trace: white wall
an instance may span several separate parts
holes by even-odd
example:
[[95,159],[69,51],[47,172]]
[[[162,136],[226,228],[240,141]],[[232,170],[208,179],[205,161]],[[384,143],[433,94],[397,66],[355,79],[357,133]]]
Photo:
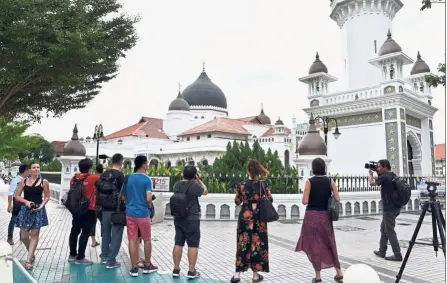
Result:
[[359,174],[364,175],[369,173],[364,168],[364,164],[370,161],[377,161],[381,159],[387,158],[386,154],[385,133],[384,125],[381,123],[379,124],[364,125],[339,128],[341,134],[337,141],[332,135],[333,130],[328,133],[328,156],[332,161],[330,170],[332,174],[338,173],[342,175],[347,174]]

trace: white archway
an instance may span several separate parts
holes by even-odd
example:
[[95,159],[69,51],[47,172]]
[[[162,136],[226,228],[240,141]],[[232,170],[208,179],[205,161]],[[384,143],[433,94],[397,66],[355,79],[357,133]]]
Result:
[[[411,162],[413,167],[414,176],[422,176],[422,153],[421,144],[416,134],[412,131],[408,131],[407,134],[407,140],[410,146],[411,146],[412,154],[412,159],[409,158],[411,157],[407,153],[408,162],[412,161]],[[407,147],[407,151],[409,154],[409,149]],[[410,171],[410,166],[408,166],[408,167]]]

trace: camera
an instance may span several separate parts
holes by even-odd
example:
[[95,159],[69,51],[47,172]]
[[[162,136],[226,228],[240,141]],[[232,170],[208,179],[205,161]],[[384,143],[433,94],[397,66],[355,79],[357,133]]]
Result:
[[[430,181],[426,181],[425,183],[427,186],[427,191],[432,194],[436,194],[435,193],[437,189],[437,186],[441,185],[439,184],[441,183],[431,181],[430,183]],[[433,189],[430,189],[431,188]]]
[[369,161],[369,163],[365,163],[365,167],[363,168],[368,169],[369,169],[373,171],[377,171],[378,169],[378,162],[373,161]]
[[153,193],[152,195],[152,200],[153,202],[156,198],[156,197]]
[[30,204],[30,209],[34,210],[38,208],[39,206],[36,204],[32,202]]

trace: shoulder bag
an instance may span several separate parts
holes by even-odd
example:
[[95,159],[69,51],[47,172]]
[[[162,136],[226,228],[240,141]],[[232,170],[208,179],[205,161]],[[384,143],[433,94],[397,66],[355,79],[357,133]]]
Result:
[[[340,208],[339,202],[337,201],[332,192],[332,194],[328,201],[328,211],[329,219],[332,221],[337,221],[339,220]],[[330,191],[331,189],[331,183],[332,181],[329,177]]]
[[[265,181],[260,181],[260,199],[259,203],[260,217],[260,221],[263,222],[273,222],[278,220],[279,216],[271,201],[268,198],[266,194],[265,185]],[[261,193],[264,192],[264,194]]]
[[111,214],[109,222],[113,225],[122,226],[126,226],[126,213],[125,211],[121,211],[120,209],[122,201],[121,196],[124,185],[123,183],[123,187],[122,187],[120,192],[118,195],[118,203],[116,211],[115,211]]

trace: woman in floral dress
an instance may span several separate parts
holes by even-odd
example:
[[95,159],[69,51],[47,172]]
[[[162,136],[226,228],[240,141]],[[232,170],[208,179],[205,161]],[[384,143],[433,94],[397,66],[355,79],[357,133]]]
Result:
[[269,272],[268,240],[267,227],[267,223],[259,221],[259,200],[262,195],[266,195],[270,201],[273,201],[271,194],[264,179],[270,173],[256,160],[249,160],[248,169],[249,179],[237,185],[237,190],[235,200],[236,205],[241,205],[241,210],[238,218],[237,233],[237,247],[235,267],[236,267],[236,273],[231,279],[232,283],[240,282],[240,273],[247,271],[250,267],[253,272],[253,282],[261,282],[264,278],[258,272]]

